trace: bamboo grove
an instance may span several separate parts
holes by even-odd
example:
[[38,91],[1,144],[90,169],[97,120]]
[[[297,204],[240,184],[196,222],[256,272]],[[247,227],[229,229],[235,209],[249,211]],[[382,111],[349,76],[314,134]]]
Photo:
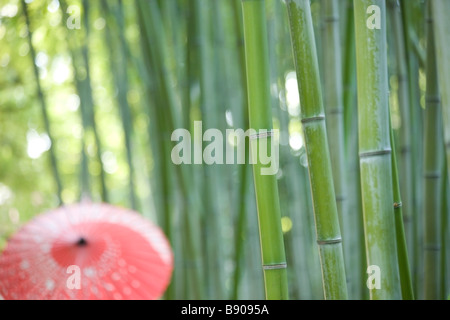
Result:
[[[449,183],[450,145],[450,0],[99,0],[1,0],[0,13],[0,249],[17,228],[41,211],[80,201],[107,202],[136,210],[161,227],[171,243],[175,260],[172,281],[163,299],[406,299],[442,300],[450,298],[450,187]],[[266,164],[262,160],[248,161],[265,143],[275,143],[279,149],[276,174],[262,174]],[[216,148],[212,165],[204,157],[212,145],[237,150],[244,145],[243,163],[236,163],[235,158],[219,161]],[[192,164],[173,162],[177,128],[190,132],[189,151],[175,155],[181,158],[192,157]],[[225,133],[229,129],[267,130],[245,136],[226,135],[221,142],[205,132]]]

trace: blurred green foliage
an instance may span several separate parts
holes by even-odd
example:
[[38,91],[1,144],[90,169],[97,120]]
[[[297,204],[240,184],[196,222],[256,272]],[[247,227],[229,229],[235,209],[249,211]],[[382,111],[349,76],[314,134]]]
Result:
[[[31,217],[58,204],[48,156],[48,137],[43,123],[27,37],[28,31],[19,0],[0,1],[0,128],[0,221],[2,238]],[[82,139],[85,139],[85,150],[87,154],[93,201],[100,201],[100,166],[96,156],[96,146],[92,131],[84,130],[80,114],[80,100],[74,79],[75,74],[68,45],[79,47],[85,44],[85,29],[68,29],[57,1],[36,0],[27,4],[30,17],[33,44],[43,92],[52,128],[52,145],[55,151],[63,187],[62,202],[69,204],[80,200],[80,170]],[[128,168],[124,150],[124,140],[119,111],[116,102],[116,89],[113,83],[108,57],[109,49],[103,33],[106,24],[105,16],[97,5],[93,5],[90,14],[92,26],[88,42],[95,114],[99,135],[103,148],[101,156],[106,176],[106,182],[110,195],[110,203],[127,206],[127,190]],[[134,126],[139,139],[134,139],[139,166],[136,183],[139,196],[146,200],[150,197],[148,173],[153,161],[148,155],[147,127],[149,123],[148,117],[141,109],[141,87],[138,72],[130,72],[130,87],[127,96],[132,112],[136,114]],[[131,47],[136,48],[139,34],[135,20],[133,3],[125,1],[124,10],[127,21],[124,32]],[[80,62],[77,66],[78,82],[86,80],[86,70]],[[81,1],[70,1],[70,4],[82,8]],[[147,214],[150,208],[146,205]]]

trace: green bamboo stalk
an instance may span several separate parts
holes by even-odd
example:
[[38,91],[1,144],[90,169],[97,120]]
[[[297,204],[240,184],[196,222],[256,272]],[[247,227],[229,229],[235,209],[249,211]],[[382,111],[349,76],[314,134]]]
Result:
[[286,149],[283,153],[279,152],[281,156],[290,161],[284,164],[280,163],[280,165],[283,169],[284,179],[282,179],[284,183],[280,185],[280,200],[282,207],[282,211],[286,216],[285,218],[289,217],[292,224],[291,230],[284,233],[286,248],[287,262],[291,267],[288,274],[290,294],[290,298],[295,300],[299,299],[303,300],[308,299],[312,299],[312,278],[310,274],[317,271],[317,269],[309,269],[308,265],[313,247],[313,239],[309,239],[308,234],[303,231],[307,225],[305,222],[305,217],[308,212],[306,209],[306,203],[303,202],[305,187],[302,182],[305,177],[305,172],[298,165],[298,159],[290,155],[289,145],[282,149]]
[[78,76],[78,72],[76,68],[76,61],[74,52],[72,50],[71,55],[73,63],[74,75],[74,79],[77,92],[80,98],[80,112],[81,120],[83,127],[83,131],[81,141],[81,146],[80,150],[81,154],[80,169],[80,185],[79,198],[80,200],[87,199],[92,199],[91,180],[88,168],[88,163],[89,161],[86,149],[86,140],[88,124],[84,96],[83,84],[81,82],[77,77]]
[[[83,132],[81,154],[82,152],[81,169],[81,185],[80,198],[92,198],[90,187],[90,176],[87,168],[89,160],[85,150],[86,144],[85,137],[90,130],[93,134],[96,147],[96,157],[100,167],[100,174],[101,196],[102,201],[108,202],[108,193],[103,163],[101,159],[102,147],[96,124],[94,105],[91,82],[91,75],[89,57],[88,51],[90,35],[89,16],[89,5],[84,6],[84,30],[83,43],[80,47],[75,34],[68,29],[66,38],[68,42],[68,46],[72,61],[74,73],[74,79],[77,92],[80,98],[80,108],[83,127]],[[61,12],[66,19],[62,21],[66,21],[69,16],[67,13],[67,5],[66,1],[61,0],[60,5]],[[80,67],[84,67],[86,71],[86,77],[80,81],[79,70]]]
[[[243,278],[243,283],[241,288],[247,292],[247,297],[242,295],[241,299],[258,299],[260,300],[265,298],[265,290],[264,271],[261,267],[261,253],[260,238],[258,222],[258,216],[254,214],[257,210],[255,188],[249,183],[249,188],[247,188],[247,194],[246,201],[248,207],[246,217],[247,221],[246,236],[244,245],[245,247],[245,266]],[[253,174],[252,170],[248,170],[248,181],[251,182]]]
[[[158,93],[157,85],[151,79],[145,90],[145,98],[147,106],[145,113],[149,115],[150,120],[150,124],[148,128],[148,136],[152,145],[151,156],[154,163],[154,167],[151,174],[153,183],[152,194],[155,204],[159,225],[161,226],[170,242],[174,252],[175,259],[181,259],[181,253],[177,255],[175,250],[179,249],[175,238],[176,233],[170,226],[173,207],[171,196],[171,177],[168,165],[170,158],[167,157],[170,151],[161,134],[164,130],[164,122],[157,110],[157,106],[162,104]],[[176,281],[179,270],[179,264],[175,262],[174,269],[174,275],[170,284],[165,293],[165,298],[170,299],[175,298],[175,293],[180,286]],[[142,78],[145,78],[145,74],[141,69]]]
[[[436,49],[436,54],[438,70],[438,76],[442,102],[442,117],[444,125],[444,140],[447,159],[447,168],[450,168],[450,72],[449,74],[450,66],[450,21],[448,18],[448,12],[450,12],[450,2],[445,0],[432,0],[432,12],[434,24],[434,29]],[[450,170],[448,170],[448,174],[450,174]]]
[[[233,283],[231,291],[231,299],[235,300],[238,299],[238,292],[242,277],[243,272],[242,263],[245,240],[245,232],[247,228],[246,205],[246,199],[248,187],[248,175],[249,167],[248,163],[243,165],[239,166],[240,185],[239,186],[238,201],[239,205],[237,214],[238,220],[235,238],[235,263],[236,267],[233,276]],[[242,106],[242,116],[240,117],[242,120],[241,126],[244,130],[248,130],[248,110],[246,74],[245,57],[245,50],[243,46],[244,39],[243,32],[243,25],[242,10],[240,6],[240,0],[234,0],[232,3],[234,33],[236,36],[236,49],[238,52],[238,59],[240,75],[239,79],[243,93]],[[245,158],[248,159],[248,150],[246,147],[246,153]]]
[[[279,145],[279,167],[283,169],[277,174],[281,210],[286,227],[286,221],[290,221],[292,226],[290,230],[283,230],[288,268],[289,295],[290,299],[310,298],[311,296],[307,265],[309,258],[303,248],[311,244],[301,232],[303,225],[300,220],[304,217],[300,214],[302,206],[299,187],[303,180],[299,180],[298,158],[292,155],[292,150],[287,142]],[[289,35],[286,31],[287,22],[284,18],[286,8],[282,2],[274,0],[269,0],[266,5],[267,15],[267,22],[268,42],[274,44],[269,47],[270,80],[272,92],[285,93],[286,77],[286,70],[293,69],[291,56],[289,51],[279,50],[290,43]],[[272,94],[273,118],[277,123],[281,137],[289,137],[289,126],[290,116],[288,112],[288,106],[285,99],[279,99],[278,95]]]
[[410,42],[414,51],[414,53],[418,60],[420,68],[425,69],[426,65],[426,54],[424,49],[421,45],[417,34],[414,29],[410,29],[408,33],[408,34],[410,38]]
[[311,192],[308,173],[309,174],[308,168],[301,167],[297,174],[300,186],[300,191],[298,197],[302,204],[300,208],[300,218],[302,224],[298,231],[302,236],[307,259],[305,268],[306,268],[311,292],[311,296],[307,299],[319,300],[323,300],[324,296],[322,281],[320,254],[315,243],[316,239],[314,217],[314,210],[311,198]]
[[408,246],[413,247],[412,237],[413,235],[412,228],[412,206],[413,191],[412,178],[414,175],[412,164],[412,157],[411,140],[412,136],[411,129],[411,114],[409,87],[409,81],[407,63],[407,57],[405,47],[405,41],[403,37],[407,34],[403,29],[401,12],[399,4],[397,0],[388,0],[389,8],[388,12],[392,26],[394,38],[394,48],[397,68],[396,72],[398,84],[398,102],[401,116],[400,139],[400,174],[399,178],[402,202],[403,203],[402,210],[404,218]]
[[[223,246],[224,242],[222,233],[224,225],[224,215],[222,180],[221,167],[206,165],[203,168],[204,181],[203,184],[205,196],[205,210],[209,213],[205,215],[205,221],[207,237],[210,236],[210,240],[206,244],[207,262],[208,267],[206,271],[209,280],[208,287],[210,291],[208,296],[218,299],[224,299],[226,295],[224,284],[224,264],[223,259],[224,251]],[[210,17],[212,9],[211,2],[207,0],[197,0],[194,4],[196,12],[195,17],[197,20],[199,48],[199,71],[200,75],[199,79],[201,93],[200,100],[200,106],[204,131],[211,128],[219,128],[222,126],[217,117],[218,113],[218,100],[220,100],[220,96],[215,89],[215,73],[210,71],[220,67],[214,64],[215,57],[212,44]],[[219,95],[219,99],[214,98]]]
[[291,38],[297,75],[301,105],[301,115],[308,161],[308,165],[316,227],[316,235],[321,261],[324,295],[326,299],[347,299],[347,289],[341,237],[330,159],[325,122],[318,64],[310,6],[309,0],[290,0],[286,2],[288,7]]
[[[257,205],[260,234],[262,261],[264,273],[266,299],[288,299],[286,260],[281,227],[281,217],[277,183],[275,175],[262,175],[260,171],[263,167],[258,156],[253,166],[253,171]],[[270,101],[269,68],[268,46],[266,24],[265,0],[242,0],[247,73],[248,99],[250,127],[258,132],[262,129],[271,130],[272,126],[271,106]],[[255,144],[258,150],[261,143],[271,143],[271,137],[261,138],[251,141],[251,148]]]
[[42,90],[40,79],[39,71],[35,63],[36,58],[36,54],[34,46],[32,42],[32,37],[33,33],[31,29],[31,25],[28,10],[26,5],[25,0],[21,0],[21,3],[26,22],[27,30],[28,28],[27,38],[30,51],[30,55],[32,62],[34,74],[36,82],[38,98],[41,107],[41,111],[45,129],[48,136],[51,142],[49,152],[51,168],[53,176],[56,186],[56,194],[58,201],[58,205],[63,204],[62,195],[62,183],[60,174],[58,168],[58,164],[55,152],[55,139],[54,141],[51,128],[50,121],[48,114],[48,108],[46,103],[44,94]]
[[[160,95],[160,90],[157,82],[152,75],[153,74],[150,59],[143,58],[140,65],[136,66],[142,79],[146,99],[144,99],[148,109],[144,110],[150,119],[150,124],[148,127],[148,134],[152,147],[152,156],[155,168],[152,173],[155,184],[154,196],[158,213],[158,221],[170,241],[171,230],[169,226],[170,215],[171,216],[169,195],[170,187],[170,176],[167,164],[168,160],[168,151],[165,145],[164,136],[160,132],[170,133],[165,131],[165,122],[157,108],[162,102]],[[143,57],[149,57],[151,54],[148,42],[148,35],[143,21],[142,10],[136,1],[136,6],[138,22],[140,29],[140,47]]]
[[[389,122],[386,33],[386,4],[384,0],[371,1],[367,0],[354,0],[357,61],[359,137],[360,166],[365,235],[368,266],[378,266],[380,279],[379,288],[373,287],[369,290],[371,299],[401,299],[401,294],[395,233],[395,226],[393,202],[390,135]],[[374,18],[379,19],[379,29],[375,26],[373,30],[369,28],[371,21],[367,21],[372,14],[376,14]],[[370,5],[375,5],[378,12],[367,12]]]
[[[340,19],[338,7],[338,0],[322,0],[322,18],[323,22],[322,41],[324,50],[323,55],[323,82],[324,106],[326,117],[326,122],[328,145],[330,151],[330,155],[339,221],[343,238],[343,245],[344,259],[346,263],[347,286],[353,289],[354,275],[354,264],[350,263],[353,253],[350,248],[351,242],[350,233],[357,230],[349,228],[350,221],[347,198],[348,194],[346,179],[345,145],[344,143],[343,92],[341,58],[340,31],[339,24]],[[350,297],[354,293],[349,290]]]
[[[395,216],[396,241],[397,243],[397,252],[399,264],[399,273],[403,300],[414,300],[414,296],[408,255],[407,244],[403,219],[402,204],[399,179],[398,174],[398,169],[396,153],[393,151],[391,159],[393,186],[394,212]],[[395,150],[395,144],[394,133],[390,122],[390,140],[392,149]]]
[[[289,266],[288,272],[289,292],[290,299],[299,299],[299,293],[308,294],[307,281],[308,274],[305,269],[307,259],[302,247],[306,242],[301,240],[298,236],[300,230],[296,230],[293,225],[299,223],[295,220],[302,218],[298,213],[300,210],[298,195],[300,181],[298,181],[298,159],[292,156],[291,149],[289,144],[279,145],[279,167],[283,169],[277,176],[279,191],[281,211],[284,219],[290,218],[292,225],[291,230],[287,232],[283,231],[287,262]],[[280,9],[287,10],[282,2],[274,0],[268,0],[266,5],[267,21],[268,42],[274,44],[269,47],[269,66],[271,90],[279,92],[284,92],[286,81],[285,76],[285,70],[292,70],[292,63],[289,51],[279,50],[290,42],[289,35],[283,27],[285,23],[284,14]],[[271,94],[271,101],[273,108],[273,118],[278,124],[280,136],[289,136],[289,116],[285,99],[279,99],[279,95]],[[293,197],[298,198],[292,202]]]
[[423,149],[422,145],[423,141],[423,120],[422,109],[420,105],[419,70],[419,62],[417,57],[414,53],[411,39],[409,35],[413,27],[421,25],[420,21],[413,11],[418,11],[417,7],[420,2],[419,0],[400,0],[402,17],[407,66],[409,92],[410,118],[405,120],[410,121],[412,130],[410,131],[411,139],[414,143],[410,144],[411,162],[411,174],[410,178],[412,191],[410,212],[413,220],[411,229],[406,229],[408,240],[408,244],[409,256],[412,262],[413,283],[415,287],[415,298],[421,299],[423,283],[423,252],[422,248],[423,242],[423,228],[421,227],[423,222],[422,211],[422,199],[423,191],[421,180],[415,172],[423,172]]
[[[103,149],[98,132],[95,117],[94,103],[92,91],[92,86],[90,66],[90,61],[88,52],[89,48],[90,31],[89,22],[90,22],[89,15],[89,8],[87,0],[83,0],[84,14],[84,20],[83,18],[85,33],[85,39],[81,50],[83,61],[86,71],[86,78],[83,82],[85,87],[85,93],[86,113],[88,122],[93,134],[96,146],[96,156],[100,169],[100,174],[101,196],[102,201],[107,202],[109,201],[108,190],[107,191],[105,172],[103,167],[103,163],[101,158]],[[67,13],[67,8],[63,11]]]
[[[245,197],[247,193],[247,171],[247,169],[240,170],[240,184],[239,189],[241,197],[238,208],[238,214],[237,227],[235,237],[235,248],[234,259],[236,264],[233,276],[233,280],[231,292],[231,300],[237,300],[239,296],[239,287],[241,282],[243,271],[242,265],[243,255],[245,240],[245,233],[247,225],[246,222],[246,204]],[[243,167],[247,167],[247,165],[243,165]]]
[[[135,180],[134,159],[132,151],[133,121],[130,107],[127,100],[128,84],[128,71],[127,67],[128,61],[126,51],[127,44],[124,35],[124,20],[122,10],[120,9],[122,5],[120,0],[118,2],[118,8],[109,4],[105,1],[101,2],[102,9],[106,12],[111,12],[117,24],[107,23],[105,27],[105,41],[111,46],[115,46],[116,49],[111,50],[109,60],[114,84],[118,91],[118,104],[125,142],[125,148],[128,170],[128,188],[129,204],[131,208],[137,210],[138,203],[135,191]],[[114,25],[119,36],[119,43],[115,42],[112,33]]]
[[[159,1],[161,17],[164,23],[158,26],[164,35],[164,44],[167,48],[166,53],[169,55],[164,58],[168,74],[173,74],[176,83],[169,92],[173,95],[179,92],[183,100],[180,104],[182,108],[177,111],[181,116],[181,127],[190,128],[191,94],[191,85],[189,76],[190,66],[188,58],[190,46],[185,46],[184,39],[190,36],[188,26],[191,19],[185,19],[186,7],[182,1]],[[179,191],[181,198],[169,189],[162,192],[176,197],[172,199],[168,199],[167,205],[171,213],[163,214],[164,226],[170,226],[172,242],[178,250],[179,261],[175,275],[180,275],[174,278],[165,295],[166,299],[172,299],[183,290],[187,291],[183,297],[198,296],[196,287],[201,285],[192,281],[196,278],[189,279],[192,283],[187,282],[185,278],[191,278],[191,272],[199,266],[191,259],[193,255],[182,245],[191,242],[191,233],[186,226],[192,223],[180,223],[176,215],[182,215],[186,219],[191,219],[193,207],[197,211],[198,206],[192,207],[192,200],[187,199],[186,192],[193,193],[183,188]],[[166,137],[158,133],[162,137],[161,141],[164,149],[164,155],[160,161],[165,163],[161,165],[166,171],[169,180],[173,179],[170,164],[171,160],[168,156],[171,146],[165,142]],[[192,189],[197,189],[192,180],[192,167],[184,167],[185,179]],[[160,118],[165,111],[160,107],[164,103],[156,103],[154,107]],[[172,181],[166,181],[164,185],[169,186]],[[177,188],[175,183],[171,188]],[[174,109],[179,106],[170,106]],[[180,173],[179,167],[176,173]],[[161,124],[165,121],[161,119]]]
[[[73,67],[75,87],[78,95],[80,98],[80,112],[81,122],[83,127],[83,131],[81,141],[81,147],[80,149],[81,157],[79,173],[80,188],[79,193],[79,200],[88,199],[92,199],[91,189],[90,184],[90,177],[88,167],[88,158],[86,150],[86,131],[88,127],[88,117],[84,100],[84,93],[82,81],[79,80],[79,73],[77,67],[77,56],[74,50],[71,45],[74,42],[67,41],[68,48],[71,58]],[[60,6],[63,16],[67,9],[64,1],[60,1]],[[68,31],[66,39],[70,38]]]
[[[155,1],[136,0],[136,5],[138,9],[138,14],[141,32],[146,35],[143,42],[145,50],[145,59],[149,66],[149,73],[154,78],[156,87],[155,96],[161,96],[157,101],[158,105],[153,104],[155,120],[162,124],[158,137],[169,137],[176,127],[177,120],[173,115],[178,109],[176,94],[170,90],[173,81],[167,66],[167,46],[165,43],[165,30],[161,28],[162,24],[158,6]],[[192,298],[199,299],[204,298],[204,269],[201,263],[201,243],[202,231],[200,228],[199,200],[196,199],[196,195],[189,191],[191,187],[192,180],[192,175],[183,166],[176,166],[174,169],[181,195],[186,203],[181,214],[181,218],[183,222],[185,236],[183,239],[183,248],[185,248],[187,260],[185,266],[188,276],[185,277],[186,281],[186,288]],[[172,228],[172,215],[167,215],[165,223],[166,228]],[[161,139],[160,143],[164,148],[168,147],[167,143]],[[144,14],[150,14],[149,20]],[[162,108],[163,103],[168,108]],[[170,156],[167,156],[167,161],[169,161]]]
[[447,297],[450,293],[450,273],[448,269],[449,261],[450,256],[448,250],[449,246],[448,245],[450,229],[449,222],[449,214],[448,199],[450,199],[449,184],[449,179],[447,173],[448,168],[445,160],[446,156],[443,152],[443,166],[441,184],[441,267],[440,265],[441,280],[440,284],[441,295],[440,299],[444,300],[449,298]]
[[[167,236],[175,252],[181,252],[176,257],[176,262],[174,268],[174,276],[164,296],[168,299],[190,296],[181,291],[191,289],[192,297],[199,298],[200,296],[196,290],[201,288],[201,286],[189,286],[183,284],[189,279],[197,280],[196,273],[186,275],[193,269],[190,263],[179,264],[182,260],[195,255],[190,245],[193,237],[190,232],[183,232],[183,238],[175,238],[176,232],[172,223],[174,206],[171,190],[173,190],[172,179],[169,165],[170,159],[170,146],[166,142],[165,137],[170,135],[172,130],[169,126],[165,110],[159,107],[164,104],[166,100],[164,96],[166,92],[161,84],[158,67],[162,65],[160,58],[157,54],[156,46],[150,45],[150,41],[159,41],[159,39],[155,39],[153,35],[154,30],[148,24],[149,20],[145,15],[148,9],[139,1],[135,1],[140,34],[143,68],[139,68],[145,82],[146,99],[149,109],[150,125],[149,138],[152,143],[152,157],[155,164],[152,175],[154,176],[155,192],[159,197],[158,205],[159,217],[159,223]],[[183,199],[182,206],[187,212],[189,206]],[[181,273],[185,274],[181,277],[186,281],[179,281]],[[184,242],[188,245],[185,247],[181,246]],[[191,226],[187,222],[186,226]]]
[[356,85],[356,63],[355,34],[353,0],[346,0],[347,10],[346,16],[344,58],[344,123],[347,167],[348,191],[348,210],[352,216],[349,220],[347,230],[354,230],[347,237],[352,254],[349,260],[346,258],[346,264],[354,265],[359,267],[353,269],[354,275],[353,287],[349,287],[350,299],[357,299],[368,298],[367,292],[361,284],[365,283],[367,266],[366,262],[364,242],[364,234],[361,194],[359,159],[358,152],[358,121]]
[[[163,132],[169,135],[164,118],[158,110],[162,110],[157,107],[163,103],[160,94],[161,90],[159,89],[155,79],[150,76],[152,73],[148,64],[143,63],[143,65],[137,67],[144,83],[145,101],[146,106],[145,113],[150,117],[150,123],[148,127],[148,136],[152,146],[151,154],[154,164],[154,168],[151,173],[153,185],[152,193],[156,203],[156,207],[159,225],[161,226],[170,242],[173,249],[176,261],[174,267],[174,275],[170,284],[165,293],[165,299],[171,299],[175,298],[175,294],[180,291],[181,281],[177,281],[179,273],[181,272],[178,261],[182,258],[182,254],[189,250],[180,252],[177,256],[177,251],[181,249],[178,245],[179,239],[175,239],[176,231],[173,231],[171,224],[174,204],[171,198],[171,177],[168,164],[170,160],[169,154],[170,154],[169,146],[165,141]],[[148,40],[143,29],[141,32],[141,49],[144,56],[149,56]],[[138,21],[142,29],[141,15],[138,15]]]
[[424,298],[428,300],[433,300],[440,299],[440,283],[441,279],[440,275],[441,241],[440,229],[441,221],[441,198],[440,194],[441,190],[442,168],[442,154],[443,136],[441,118],[439,85],[437,77],[438,72],[436,60],[435,44],[432,17],[426,20],[428,25],[427,42],[427,57],[426,80],[427,78],[425,121],[424,150],[425,163],[424,164],[424,271]]
[[349,142],[355,126],[353,124],[358,122],[353,120],[357,114],[356,109],[356,68],[355,57],[356,53],[355,46],[355,38],[354,15],[353,0],[347,0],[347,19],[345,29],[345,45],[343,49],[344,50],[343,74],[343,86],[344,122],[345,138],[344,138],[348,150],[353,144]]

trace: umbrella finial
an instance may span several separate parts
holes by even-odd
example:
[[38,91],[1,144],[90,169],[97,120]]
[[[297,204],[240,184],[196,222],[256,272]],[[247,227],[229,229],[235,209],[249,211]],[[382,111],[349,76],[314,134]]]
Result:
[[76,243],[77,246],[82,247],[87,245],[88,244],[85,238],[81,237],[80,237],[78,241]]

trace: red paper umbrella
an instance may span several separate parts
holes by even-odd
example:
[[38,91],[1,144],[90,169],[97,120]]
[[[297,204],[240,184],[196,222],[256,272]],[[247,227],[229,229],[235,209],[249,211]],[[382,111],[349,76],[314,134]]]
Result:
[[37,217],[27,224],[10,239],[5,250],[0,257],[0,294],[5,299],[142,299],[156,299],[161,296],[169,283],[173,265],[172,253],[168,242],[160,229],[135,212],[105,204],[85,203],[62,207]]

